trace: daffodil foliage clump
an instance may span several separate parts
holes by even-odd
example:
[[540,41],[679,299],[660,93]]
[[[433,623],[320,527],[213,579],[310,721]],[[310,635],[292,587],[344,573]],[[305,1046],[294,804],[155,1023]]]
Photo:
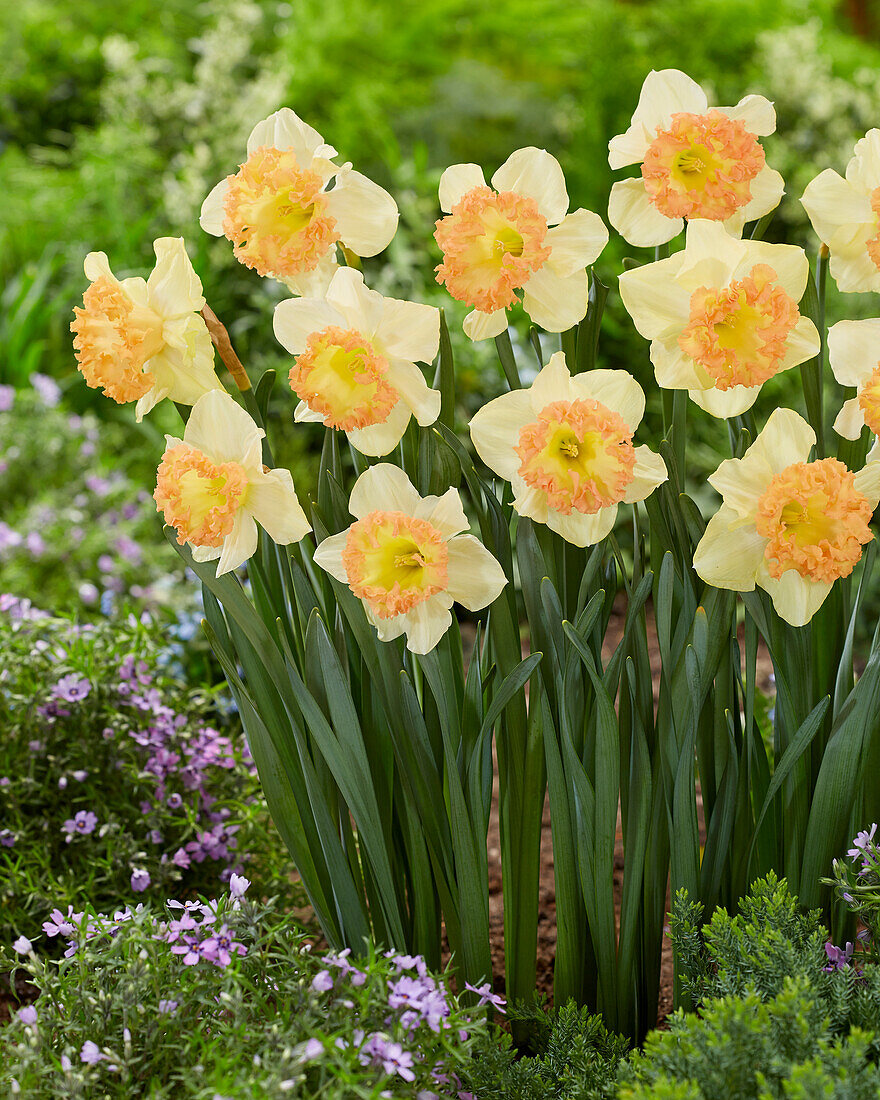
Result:
[[[204,201],[199,222],[252,273],[285,288],[272,328],[288,359],[289,417],[267,425],[274,371],[252,379],[207,299],[181,238],[160,237],[150,275],[119,280],[103,251],[86,256],[87,288],[72,325],[77,362],[87,383],[144,417],[166,398],[182,415],[158,460],[154,500],[180,553],[204,586],[206,630],[238,704],[272,815],[291,852],[326,938],[338,950],[368,940],[439,963],[443,930],[461,979],[477,986],[490,979],[487,835],[497,777],[508,993],[525,999],[533,992],[542,811],[549,792],[558,930],[554,996],[601,1010],[610,1028],[640,1037],[655,1017],[667,879],[709,909],[738,899],[757,873],[783,872],[806,905],[829,904],[819,878],[878,800],[880,644],[854,654],[858,607],[872,580],[874,511],[880,499],[878,320],[841,321],[826,332],[823,305],[828,274],[846,294],[880,291],[880,129],[857,142],[850,163],[819,173],[802,195],[818,253],[763,239],[786,185],[762,143],[777,127],[773,104],[759,93],[722,107],[685,73],[669,69],[647,74],[628,129],[610,140],[610,224],[633,251],[619,272],[602,263],[609,232],[602,215],[571,203],[560,164],[546,149],[516,148],[501,165],[452,164],[439,179],[436,281],[468,309],[463,331],[471,342],[494,340],[506,389],[455,432],[457,372],[445,319],[436,307],[385,297],[372,287],[369,262],[391,244],[399,224],[397,202],[288,107],[259,122]],[[631,373],[602,366],[602,311],[613,284],[641,337],[662,407],[662,424],[644,424],[647,393]],[[325,429],[318,484],[294,484],[266,432],[295,437],[305,423]],[[706,481],[689,478],[688,420],[695,405],[712,419],[729,456]],[[752,409],[763,385],[779,375],[791,379],[791,404],[757,423]],[[757,681],[758,651],[770,653],[777,691],[771,730],[763,728]],[[616,843],[626,855],[619,920],[612,891]]]

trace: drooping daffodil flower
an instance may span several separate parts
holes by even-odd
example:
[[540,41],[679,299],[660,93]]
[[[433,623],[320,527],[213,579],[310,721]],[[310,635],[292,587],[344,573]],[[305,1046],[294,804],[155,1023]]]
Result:
[[876,437],[880,437],[880,318],[862,320],[846,320],[838,322],[829,329],[827,341],[829,361],[833,375],[840,385],[858,389],[855,397],[845,401],[834,423],[835,432],[848,439],[857,439],[866,425]]

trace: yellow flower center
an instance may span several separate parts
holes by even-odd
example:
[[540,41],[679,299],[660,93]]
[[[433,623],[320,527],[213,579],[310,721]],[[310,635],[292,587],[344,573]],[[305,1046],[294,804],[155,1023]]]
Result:
[[528,486],[546,492],[548,508],[566,514],[577,511],[590,515],[622,500],[634,474],[635,457],[631,432],[619,414],[592,399],[576,399],[572,401],[558,401],[545,406],[538,415],[538,419],[522,428],[515,451],[522,461],[518,472]]
[[767,264],[757,264],[751,270],[749,275],[722,288],[699,287],[691,296],[689,322],[677,339],[681,350],[706,369],[718,390],[726,390],[738,385],[753,387],[762,384],[777,373],[785,357],[788,339],[799,318],[797,305],[784,289],[776,284],[777,272]]
[[515,291],[527,281],[531,274],[541,268],[551,254],[551,249],[543,244],[548,227],[534,200],[514,192],[496,192],[486,186],[478,186],[467,192],[453,208],[449,215],[437,221],[434,236],[443,253],[443,262],[436,269],[438,282],[445,285],[452,296],[483,312],[489,313],[510,306],[516,298]]
[[868,381],[858,394],[858,402],[864,418],[865,423],[875,434],[880,435],[880,363],[878,363]]
[[871,193],[871,207],[875,217],[876,227],[876,231],[873,237],[868,240],[866,245],[869,256],[877,268],[880,269],[880,187],[876,187]]
[[70,327],[75,336],[73,343],[79,368],[89,386],[95,388],[103,387],[103,393],[119,404],[139,399],[153,387],[155,379],[152,373],[144,370],[144,364],[164,347],[162,318],[150,308],[136,304],[114,280],[102,275],[90,285],[84,295],[82,308],[74,308],[75,320]]
[[868,525],[873,514],[867,498],[855,488],[854,475],[838,459],[828,458],[812,462],[792,464],[774,477],[759,501],[756,524],[759,535],[769,540],[764,552],[769,574],[778,580],[786,570],[795,569],[801,577],[811,581],[830,582],[849,575],[862,555],[862,546],[874,538]]
[[448,587],[448,549],[443,535],[430,523],[399,512],[375,511],[350,526],[342,556],[351,590],[368,604],[378,618],[391,618],[408,611]]
[[242,467],[236,462],[215,463],[201,452],[182,442],[166,450],[159,468],[154,498],[168,525],[177,528],[179,543],[189,542],[197,546],[219,547],[232,529],[236,513],[242,504],[249,481]]
[[253,151],[236,175],[228,177],[229,187],[224,202],[224,235],[233,242],[235,258],[264,276],[291,277],[312,271],[339,238],[335,219],[325,213],[327,200],[321,176],[316,172],[300,167],[293,152],[265,146]]
[[641,169],[648,194],[659,211],[668,217],[724,220],[752,199],[750,184],[765,164],[764,150],[740,120],[732,120],[717,109],[702,115],[682,112],[673,114],[669,129],[657,128],[657,135],[647,150]]
[[389,364],[364,336],[355,330],[343,330],[333,325],[309,336],[305,350],[298,357],[289,374],[290,387],[314,411],[323,415],[325,425],[346,431],[384,422],[399,399],[398,391],[385,379]]

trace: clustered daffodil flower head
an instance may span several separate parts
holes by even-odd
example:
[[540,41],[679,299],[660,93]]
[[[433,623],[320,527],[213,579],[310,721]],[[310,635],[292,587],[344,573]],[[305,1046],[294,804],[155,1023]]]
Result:
[[768,167],[758,138],[772,134],[777,124],[773,105],[761,95],[747,95],[735,107],[708,107],[708,98],[700,85],[678,69],[669,69],[648,73],[629,128],[609,141],[609,165],[614,169],[640,164],[641,176],[614,183],[609,200],[609,221],[630,244],[643,247],[660,246],[678,235],[685,221],[697,218],[721,221],[732,234],[740,234],[745,223],[760,218],[778,205],[785,190],[781,174]]
[[688,223],[685,248],[673,256],[622,273],[619,280],[621,298],[639,333],[651,341],[650,355],[657,383],[663,388],[687,389],[691,398],[711,415],[724,418],[739,415],[753,406],[763,383],[785,370],[813,358],[820,349],[819,333],[811,320],[800,315],[798,305],[810,276],[806,253],[799,247],[733,238],[718,222],[695,220]]
[[562,352],[554,354],[529,388],[513,390],[489,402],[471,419],[470,430],[475,449],[489,468],[511,483],[514,495],[513,507],[520,515],[546,525],[569,542],[580,547],[597,544],[613,529],[619,504],[643,500],[668,477],[663,459],[645,446],[633,446],[632,437],[642,419],[645,406],[644,392],[626,371],[597,369],[571,377]]
[[263,276],[275,277],[299,295],[315,295],[324,293],[337,267],[337,242],[361,258],[375,255],[387,247],[397,228],[398,210],[393,198],[383,189],[352,168],[351,164],[336,165],[337,151],[289,108],[283,108],[256,125],[247,142],[247,158],[236,173],[219,182],[204,200],[199,221],[205,232],[230,239],[237,259]]
[[517,291],[522,290],[524,309],[534,323],[551,332],[560,332],[579,322],[586,315],[589,289],[586,269],[599,256],[609,237],[601,217],[585,208],[568,213],[569,199],[559,162],[547,151],[531,147],[516,150],[492,177],[491,188],[486,184],[482,169],[476,164],[457,164],[445,169],[440,181],[439,202],[446,215],[436,223],[435,238],[443,253],[443,261],[437,268],[437,278],[455,298],[473,307],[464,322],[465,333],[474,341],[500,335],[507,327],[507,311],[517,300]]
[[166,435],[166,449],[159,467],[154,498],[168,525],[177,529],[178,544],[189,543],[195,562],[217,561],[217,577],[238,568],[256,552],[258,536],[257,521],[279,546],[299,542],[311,527],[297,499],[289,470],[265,468],[262,461],[262,441],[266,434],[226,392],[212,391],[195,402],[182,439]]
[[816,233],[830,251],[830,272],[842,292],[880,292],[880,129],[874,128],[856,143],[853,156],[846,166],[844,178],[832,169],[826,169],[807,185],[801,200]]
[[816,441],[815,431],[795,411],[777,408],[743,458],[725,460],[707,480],[723,496],[722,506],[709,522],[695,552],[694,567],[700,578],[716,587],[751,593],[757,585],[767,591],[779,616],[792,626],[805,626],[821,606],[836,580],[849,576],[862,555],[862,547],[874,538],[868,525],[880,499],[880,463],[870,463],[855,474],[834,457],[809,461],[810,452]]
[[875,437],[875,447],[880,433],[880,318],[857,321],[839,321],[829,329],[827,340],[830,366],[835,378],[842,387],[856,387],[857,393],[855,397],[845,401],[834,423],[834,428],[842,437],[853,440],[858,439],[864,427],[868,427]]
[[405,634],[407,649],[421,655],[432,650],[452,623],[451,607],[456,601],[469,610],[477,611],[494,602],[508,581],[495,557],[471,534],[458,492],[451,487],[443,496],[420,496],[402,469],[388,463],[378,463],[363,473],[355,483],[348,506],[356,521],[345,531],[328,537],[316,549],[314,561],[361,599],[367,618],[377,630],[380,639],[388,642]]
[[120,280],[113,275],[105,252],[90,252],[84,261],[84,272],[90,283],[84,295],[83,306],[75,308],[71,331],[75,334],[73,344],[80,371],[90,387],[103,389],[104,394],[120,404],[135,401],[137,422],[166,396],[179,404],[191,405],[210,390],[222,388],[214,372],[214,348],[201,312],[205,304],[200,281],[187,255],[183,239],[166,237],[155,240],[156,266],[146,281],[137,276]]
[[341,267],[334,276],[324,299],[299,298],[283,301],[275,308],[274,332],[284,347],[298,358],[289,373],[290,386],[301,400],[295,411],[295,421],[320,423],[344,431],[352,445],[368,456],[384,456],[397,446],[413,416],[423,427],[434,423],[440,411],[440,392],[429,388],[416,362],[431,363],[438,352],[440,320],[438,308],[387,298],[366,287],[361,272]]

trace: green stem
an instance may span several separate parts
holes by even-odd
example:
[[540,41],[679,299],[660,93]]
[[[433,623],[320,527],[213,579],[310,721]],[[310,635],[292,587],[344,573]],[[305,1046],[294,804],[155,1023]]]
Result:
[[522,386],[508,330],[506,328],[501,334],[495,337],[495,343],[501,365],[506,379],[511,390],[522,388]]

